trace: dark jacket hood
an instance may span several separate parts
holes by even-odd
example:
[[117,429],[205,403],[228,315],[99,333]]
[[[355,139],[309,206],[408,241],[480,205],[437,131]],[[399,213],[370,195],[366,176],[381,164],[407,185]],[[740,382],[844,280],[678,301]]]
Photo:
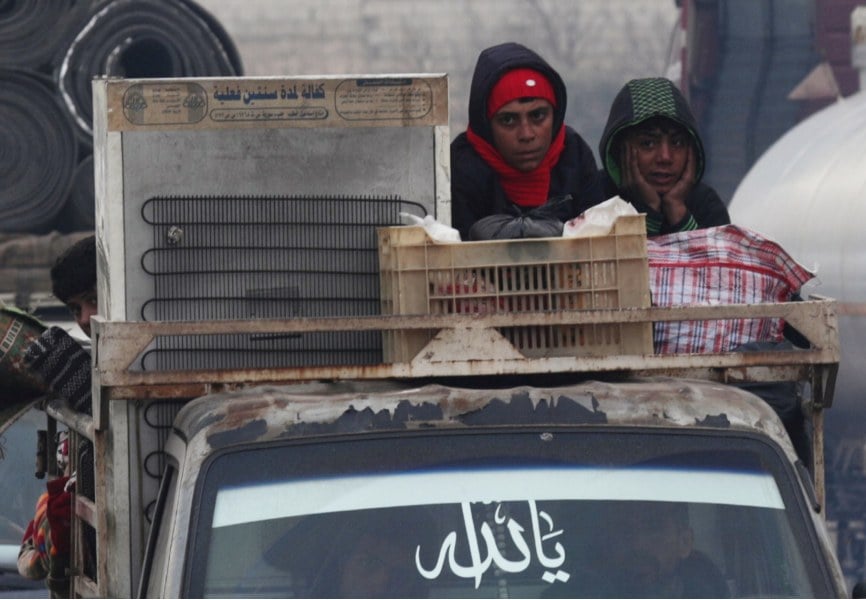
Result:
[[622,88],[613,101],[606,126],[602,134],[599,146],[599,154],[603,167],[618,187],[622,183],[617,153],[618,139],[624,130],[654,117],[664,117],[672,120],[683,126],[692,137],[697,154],[696,181],[701,181],[705,166],[705,153],[697,128],[697,124],[685,98],[680,91],[670,80],[663,78],[632,79]]
[[567,102],[566,87],[560,75],[542,58],[538,54],[518,43],[508,42],[482,50],[478,58],[471,83],[469,102],[469,126],[473,132],[492,144],[492,132],[487,113],[488,98],[493,87],[504,73],[516,68],[529,68],[539,71],[547,77],[554,89],[556,98],[553,128],[554,135],[558,132],[564,121]]

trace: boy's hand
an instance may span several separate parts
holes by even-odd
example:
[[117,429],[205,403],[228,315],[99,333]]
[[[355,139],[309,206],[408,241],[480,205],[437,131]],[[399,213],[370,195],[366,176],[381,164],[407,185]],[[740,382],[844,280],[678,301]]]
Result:
[[685,168],[680,178],[670,190],[661,198],[662,210],[667,222],[673,225],[680,223],[686,216],[688,212],[686,201],[694,186],[695,182],[696,162],[694,158],[694,149],[689,144]]
[[629,196],[639,200],[649,207],[658,212],[662,212],[662,199],[652,186],[647,182],[641,173],[638,164],[638,149],[629,140],[623,144],[620,163],[622,167],[622,186]]
[[682,175],[668,192],[662,195],[657,192],[642,175],[638,166],[638,150],[631,142],[626,142],[623,146],[621,159],[622,169],[622,186],[629,196],[639,200],[652,209],[663,214],[665,221],[672,225],[679,223],[685,218],[688,212],[686,201],[695,184],[696,162],[694,156],[694,149],[689,146],[686,163]]

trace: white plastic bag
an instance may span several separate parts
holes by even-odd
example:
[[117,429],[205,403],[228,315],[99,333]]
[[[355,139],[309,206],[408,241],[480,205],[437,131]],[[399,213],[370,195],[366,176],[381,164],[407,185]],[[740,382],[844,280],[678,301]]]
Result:
[[563,228],[563,237],[573,238],[601,236],[610,233],[617,218],[621,215],[637,215],[637,211],[632,205],[618,196],[615,196],[586,210],[580,215],[566,222]]
[[411,222],[411,224],[422,226],[430,238],[436,242],[460,242],[461,238],[458,230],[438,222],[430,215],[426,215],[423,219],[417,216],[409,213],[401,212],[400,216]]

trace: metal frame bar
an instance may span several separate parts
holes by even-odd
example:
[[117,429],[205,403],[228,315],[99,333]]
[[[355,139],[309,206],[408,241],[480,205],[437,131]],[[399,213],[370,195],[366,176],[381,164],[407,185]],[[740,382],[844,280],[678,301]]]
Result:
[[[104,427],[105,403],[112,399],[135,397],[188,397],[255,384],[321,379],[364,379],[569,372],[579,373],[628,372],[643,375],[693,376],[725,382],[807,380],[812,384],[815,403],[829,408],[840,356],[835,300],[817,299],[801,302],[737,305],[637,308],[602,310],[511,313],[476,315],[452,314],[191,322],[110,322],[94,317],[96,378],[99,387],[96,428]],[[561,356],[542,358],[515,357],[513,347],[502,353],[490,345],[490,336],[483,337],[490,351],[489,357],[462,357],[453,353],[454,338],[470,346],[474,336],[502,327],[613,324],[662,321],[715,320],[738,318],[782,318],[807,337],[812,347],[800,350],[663,355]],[[363,330],[439,330],[453,335],[436,337],[410,362],[365,365],[145,372],[129,369],[143,351],[158,336],[281,333]]]
[[[97,583],[83,575],[82,564],[73,564],[73,595],[109,597],[119,591],[123,584],[110,582],[111,566],[123,557],[105,555],[110,534],[109,507],[125,499],[112,497],[125,491],[111,488],[106,479],[116,467],[111,461],[111,441],[110,414],[113,402],[144,401],[161,398],[192,398],[216,391],[265,384],[321,379],[358,379],[567,372],[582,373],[621,373],[699,378],[731,383],[751,381],[810,381],[812,397],[808,405],[815,428],[813,441],[820,445],[822,410],[831,405],[840,352],[835,300],[816,297],[803,302],[744,305],[671,307],[471,315],[459,314],[318,318],[280,320],[185,322],[110,322],[94,316],[93,418],[76,412],[56,402],[50,405],[48,414],[95,443],[96,503],[76,498],[76,533],[81,540],[81,521],[89,523],[97,530]],[[147,372],[129,370],[141,353],[158,336],[309,332],[351,330],[436,330],[440,332],[409,362],[359,366],[269,368]],[[809,340],[810,348],[792,351],[730,352],[713,354],[580,356],[529,358],[515,355],[515,349],[495,331],[498,327],[612,324],[663,321],[733,319],[738,318],[782,318]],[[819,502],[823,502],[823,452],[816,446],[812,471]],[[471,345],[473,336],[482,342],[476,355],[468,357],[455,352],[455,344]],[[498,342],[510,347],[497,348]]]
[[[94,447],[94,466],[95,500],[91,501],[73,491],[73,516],[71,530],[71,546],[74,550],[70,565],[71,597],[95,598],[108,596],[108,572],[107,563],[100,554],[100,548],[107,548],[105,535],[108,525],[108,513],[104,508],[106,504],[104,492],[105,480],[102,468],[105,462],[104,436],[106,432],[98,432],[94,426],[94,419],[88,415],[78,412],[56,398],[47,405],[46,410],[49,420],[64,423],[70,431],[70,448],[78,448],[80,439],[85,438],[91,441]],[[85,524],[92,526],[96,533],[96,582],[85,574],[84,562],[86,554],[84,546],[85,542],[84,529]],[[70,453],[73,469],[78,471],[78,451]]]

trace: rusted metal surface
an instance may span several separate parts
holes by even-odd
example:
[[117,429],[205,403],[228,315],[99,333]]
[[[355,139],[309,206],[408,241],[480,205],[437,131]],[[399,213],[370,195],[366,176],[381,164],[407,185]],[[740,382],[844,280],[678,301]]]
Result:
[[77,575],[73,578],[74,584],[74,588],[73,597],[88,598],[102,598],[107,597],[102,593],[101,593],[98,585],[91,579],[83,575]]
[[65,424],[70,429],[91,441],[94,439],[94,428],[93,419],[88,415],[76,411],[60,400],[56,399],[50,402],[46,407],[46,411],[49,417]]
[[[72,597],[94,598],[105,596],[105,592],[85,573],[85,562],[89,553],[87,549],[89,542],[85,533],[86,524],[97,528],[101,511],[105,511],[107,504],[104,499],[100,499],[99,504],[80,494],[80,488],[75,486],[73,496],[73,512],[70,529],[70,545],[73,550],[70,560],[71,590]],[[60,401],[54,399],[47,408],[50,420],[56,419],[65,423],[70,430],[70,448],[80,449],[70,453],[73,472],[77,473],[80,482],[82,470],[80,447],[84,439],[93,439],[92,420],[89,416],[77,413]]]
[[[117,520],[122,517],[118,512],[124,509],[118,503],[124,500],[115,496],[113,482],[109,480],[113,475],[109,453],[108,441],[109,431],[96,431],[94,435],[94,473],[95,495],[97,508],[95,529],[96,533],[96,579],[101,597],[107,597],[111,595],[111,564],[106,555],[111,549],[110,538],[111,527],[117,527]],[[124,473],[122,477],[128,477],[128,473]]]
[[[692,375],[722,381],[775,381],[791,379],[814,379],[815,366],[833,368],[839,363],[839,345],[835,301],[824,299],[801,302],[752,305],[671,307],[658,308],[475,315],[440,315],[241,321],[121,323],[96,322],[97,377],[101,388],[116,388],[107,396],[112,399],[132,398],[189,397],[207,393],[217,386],[233,387],[252,384],[323,379],[376,379],[546,373],[599,373],[619,371],[638,373]],[[515,357],[512,348],[502,348],[500,353],[486,332],[492,328],[533,324],[550,325],[717,319],[754,317],[783,318],[810,340],[811,348],[797,351],[738,352],[692,355],[631,355],[533,358]],[[315,331],[390,330],[417,329],[449,331],[444,340],[435,337],[411,362],[370,365],[146,372],[129,370],[139,355],[157,336],[244,333],[282,333]],[[463,339],[470,348],[475,335],[483,337],[490,357],[455,355],[453,339]],[[832,390],[824,390],[823,404],[829,407]]]
[[[466,427],[470,419],[515,426],[547,421],[550,427],[628,426],[633,427],[709,429],[746,431],[773,438],[793,462],[797,457],[778,417],[766,403],[750,393],[722,384],[747,382],[810,381],[813,395],[811,406],[817,409],[830,405],[839,357],[838,328],[834,300],[815,300],[796,303],[477,315],[438,315],[243,321],[116,323],[94,319],[94,416],[77,415],[65,407],[52,405],[51,412],[95,443],[97,549],[110,547],[113,501],[110,481],[114,476],[108,427],[110,405],[115,402],[197,398],[184,407],[175,424],[189,442],[187,459],[205,458],[215,446],[308,434],[310,424],[340,432],[423,427]],[[158,336],[403,329],[442,331],[411,362],[353,366],[145,372],[130,369],[143,350]],[[500,327],[714,319],[759,317],[784,319],[810,340],[810,349],[691,355],[632,355],[532,358],[515,355],[513,347],[499,346],[501,336],[491,335]],[[499,390],[428,386],[412,389],[412,379],[488,375],[526,376],[564,373],[605,375],[630,381],[621,383],[588,382],[560,387],[527,387]],[[110,589],[109,561],[101,552],[97,559],[99,586],[83,583],[81,593],[107,596]],[[819,448],[813,464],[816,488],[823,502],[823,457]],[[496,418],[495,401],[525,407]],[[461,339],[467,346],[486,349],[466,356],[458,352]]]
[[861,317],[866,316],[866,303],[862,302],[838,302],[838,314],[841,316],[852,316]]
[[[94,374],[99,391],[93,425],[89,423],[86,435],[92,439],[94,430],[103,430],[108,400],[144,400],[160,398],[188,398],[256,385],[318,380],[337,380],[413,378],[554,373],[625,373],[633,376],[660,375],[701,378],[726,383],[807,380],[815,384],[822,406],[828,406],[832,397],[832,383],[839,358],[838,330],[834,300],[815,299],[805,302],[750,305],[674,307],[659,308],[469,315],[463,314],[239,321],[116,323],[94,319],[96,368]],[[411,362],[373,365],[145,372],[128,369],[142,351],[159,335],[250,333],[284,333],[314,331],[377,330],[402,330],[406,328],[447,331],[444,341],[436,337]],[[530,358],[516,356],[511,346],[498,353],[491,333],[497,327],[537,324],[545,325],[614,323],[756,317],[783,318],[811,341],[807,350],[686,355],[632,355]],[[455,352],[454,339],[463,340],[468,347],[475,338],[482,340],[489,357],[474,354],[469,359]]]
[[390,388],[347,390],[320,388],[314,394],[293,386],[256,388],[204,397],[191,402],[178,415],[175,425],[186,439],[200,438],[207,443],[206,453],[221,446],[284,437],[299,437],[330,432],[351,433],[418,428],[461,428],[471,426],[611,426],[682,428],[709,428],[758,432],[775,440],[795,460],[796,456],[779,419],[767,404],[749,392],[705,381],[672,379],[661,377],[618,383],[591,381],[568,386],[543,388],[525,386],[501,390],[457,388],[435,385],[399,390]]
[[[85,438],[93,443],[94,455],[93,475],[95,499],[92,501],[76,492],[74,496],[74,516],[71,527],[73,551],[70,567],[73,574],[72,583],[72,592],[74,597],[108,597],[108,563],[104,553],[109,549],[107,533],[113,517],[109,514],[114,507],[106,489],[107,450],[104,433],[97,430],[95,419],[88,415],[74,411],[65,403],[55,399],[48,404],[46,411],[51,419],[64,423],[72,433],[70,446],[78,449],[80,440]],[[84,574],[84,562],[88,553],[84,550],[86,542],[84,531],[85,523],[95,529],[97,546],[95,551],[96,561],[97,583]],[[73,468],[80,473],[82,467],[78,461],[78,451],[73,456]]]
[[80,495],[76,495],[75,500],[75,515],[94,527],[96,523],[96,507],[95,503]]
[[823,410],[819,408],[812,411],[811,417],[812,429],[811,433],[812,453],[812,472],[815,491],[818,503],[821,507],[822,513],[826,515],[825,466],[824,439],[824,419]]
[[83,575],[76,575],[74,579],[75,590],[73,593],[73,597],[78,598],[105,598],[104,594],[100,593],[99,588],[95,581]]
[[[836,301],[829,299],[815,299],[803,302],[769,303],[746,305],[706,305],[641,308],[623,308],[611,310],[539,311],[538,312],[423,315],[397,315],[354,317],[330,317],[269,320],[140,322],[111,322],[95,317],[96,332],[141,351],[153,337],[163,335],[201,335],[223,333],[283,333],[336,330],[387,330],[489,328],[536,325],[599,324],[657,321],[709,320],[763,318],[783,318],[796,327],[814,343],[820,338],[826,338],[825,327],[830,324],[828,319],[836,315]],[[111,357],[100,357],[101,363]]]
[[[120,385],[106,388],[105,395],[110,400],[135,399],[140,400],[163,399],[188,399],[207,394],[244,388],[245,382],[251,379],[245,379],[241,376],[240,381],[235,383],[229,382],[213,383],[209,382],[197,383],[185,383],[182,378],[177,378],[172,382],[159,384]],[[244,372],[254,373],[250,377],[255,377],[255,370],[244,370]],[[276,379],[273,383],[277,383]]]

